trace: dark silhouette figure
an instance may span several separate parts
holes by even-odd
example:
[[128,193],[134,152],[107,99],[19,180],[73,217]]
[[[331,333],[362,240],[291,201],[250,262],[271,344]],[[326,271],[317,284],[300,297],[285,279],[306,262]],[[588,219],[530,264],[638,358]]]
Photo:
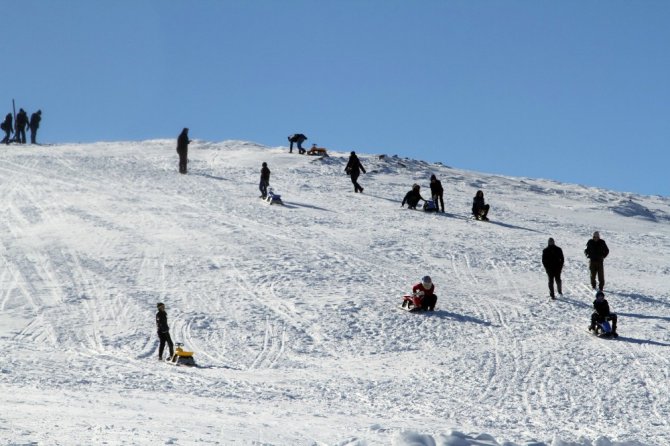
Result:
[[357,180],[361,172],[366,173],[366,172],[355,152],[351,151],[349,159],[347,164],[345,168],[345,172],[349,175],[354,186],[354,190],[356,193],[360,192],[362,193],[364,189],[360,185]]
[[31,144],[36,144],[36,137],[38,129],[40,125],[41,119],[41,114],[43,113],[39,110],[31,115],[29,124]]
[[18,143],[25,144],[26,142],[26,127],[28,126],[29,122],[28,116],[26,112],[21,108],[16,116],[15,127],[15,139]]
[[548,277],[548,284],[551,298],[555,300],[554,287],[554,280],[556,284],[558,294],[562,296],[562,287],[561,274],[564,262],[564,258],[562,249],[554,244],[555,242],[553,238],[549,238],[547,247],[543,251],[542,258],[542,262]]
[[189,128],[184,128],[180,134],[178,138],[177,145],[177,152],[179,156],[179,173],[183,174],[187,174],[188,152],[188,145],[191,141],[189,139],[188,134]]
[[490,207],[489,205],[485,203],[483,191],[478,190],[473,200],[472,213],[477,220],[489,221],[487,215],[489,211]]
[[0,128],[5,132],[5,136],[1,142],[7,144],[11,143],[10,142],[10,136],[13,131],[13,121],[12,114],[8,113],[6,116],[4,121],[0,124]]
[[290,149],[289,153],[292,153],[293,148],[293,144],[296,143],[298,148],[299,154],[303,154],[307,151],[303,148],[302,147],[302,143],[308,139],[304,134],[293,134],[288,137],[288,140],[290,144]]
[[604,240],[600,238],[599,232],[595,231],[591,240],[590,239],[587,243],[584,253],[589,259],[590,279],[592,288],[596,290],[596,275],[598,279],[598,290],[602,291],[604,288],[605,279],[604,278],[604,260],[610,252]]
[[162,303],[158,303],[157,306],[158,311],[156,314],[156,320],[157,332],[160,342],[158,355],[158,359],[161,360],[163,359],[163,354],[166,343],[169,349],[170,354],[169,359],[173,357],[174,353],[174,349],[172,340],[169,332],[169,328],[167,320],[167,314],[165,310],[165,305]]
[[269,185],[271,171],[267,166],[267,162],[263,162],[261,172],[259,185],[259,189],[261,193],[261,198],[267,198],[267,189]]
[[597,322],[602,322],[606,320],[612,322],[612,331],[611,335],[614,337],[618,337],[617,330],[617,314],[610,312],[609,305],[602,291],[598,291],[596,294],[596,298],[593,303],[593,306],[595,310],[592,314],[591,319],[591,324],[589,328],[590,331],[595,330],[595,326]]
[[425,202],[426,200],[421,196],[420,191],[420,187],[418,184],[414,184],[411,190],[407,192],[407,193],[403,199],[401,206],[402,208],[407,203],[409,209],[416,209],[416,207],[421,200]]
[[441,206],[441,212],[445,212],[443,197],[443,188],[439,179],[438,181],[436,177],[433,173],[430,178],[430,186],[432,199],[439,213],[440,210],[440,204]]

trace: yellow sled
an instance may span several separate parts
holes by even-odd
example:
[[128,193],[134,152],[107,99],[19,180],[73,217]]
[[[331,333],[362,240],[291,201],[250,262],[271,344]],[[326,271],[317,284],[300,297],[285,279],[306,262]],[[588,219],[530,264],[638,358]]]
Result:
[[176,347],[175,352],[170,361],[176,364],[181,365],[194,366],[196,365],[193,356],[193,352],[189,351],[185,351],[182,347],[183,347],[183,343],[176,343],[175,345]]

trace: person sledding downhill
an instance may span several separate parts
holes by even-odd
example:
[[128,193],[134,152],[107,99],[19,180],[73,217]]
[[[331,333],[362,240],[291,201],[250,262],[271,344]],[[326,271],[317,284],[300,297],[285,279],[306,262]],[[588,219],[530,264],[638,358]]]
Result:
[[[596,293],[596,298],[593,303],[594,311],[591,317],[591,323],[589,327],[589,331],[593,331],[597,336],[618,338],[617,327],[617,314],[610,312],[609,304],[601,290]],[[613,322],[610,329],[608,321]]]
[[434,311],[437,299],[437,297],[434,292],[435,290],[435,286],[432,282],[430,276],[424,276],[419,283],[415,284],[412,288],[412,294],[403,296],[403,302],[401,307],[409,311],[417,311],[421,310],[426,311]]

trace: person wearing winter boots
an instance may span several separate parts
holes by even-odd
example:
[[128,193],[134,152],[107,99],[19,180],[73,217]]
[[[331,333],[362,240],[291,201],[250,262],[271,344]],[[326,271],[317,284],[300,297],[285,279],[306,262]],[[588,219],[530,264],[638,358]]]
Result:
[[160,342],[158,355],[158,359],[161,360],[163,359],[163,354],[165,345],[167,344],[169,348],[169,360],[174,356],[174,352],[173,343],[169,332],[169,328],[167,320],[167,315],[164,303],[160,302],[157,305],[158,312],[156,314],[156,320],[157,332]]
[[437,301],[437,297],[434,292],[435,290],[435,285],[433,284],[430,276],[424,276],[419,283],[415,284],[412,289],[412,303],[416,308],[420,307],[422,310],[433,311]]
[[472,213],[477,220],[489,221],[487,215],[489,211],[490,207],[487,203],[486,205],[483,192],[484,191],[478,190],[474,198],[473,197]]
[[358,184],[357,180],[360,175],[360,172],[366,173],[366,171],[356,154],[355,151],[351,151],[349,159],[347,164],[345,168],[345,172],[351,177],[351,181],[354,186],[354,192],[358,192],[362,193],[364,189]]
[[404,207],[405,203],[407,203],[409,209],[415,209],[419,202],[420,201],[427,201],[420,195],[420,187],[418,184],[414,184],[411,190],[407,192],[401,204],[401,207]]
[[38,129],[40,125],[41,119],[41,114],[43,113],[39,110],[32,114],[29,123],[31,144],[36,144],[36,137]]
[[609,304],[601,290],[596,293],[596,298],[593,303],[593,306],[595,310],[592,314],[591,319],[591,324],[589,327],[590,332],[596,330],[596,323],[605,321],[606,320],[612,322],[612,328],[611,337],[618,337],[617,330],[617,314],[610,312]]
[[443,188],[440,181],[436,177],[433,173],[430,178],[430,186],[432,199],[437,209],[439,213],[441,205],[441,212],[445,212],[444,204],[443,199]]
[[303,154],[307,151],[302,147],[302,143],[308,139],[304,134],[293,134],[288,137],[288,140],[290,144],[290,149],[289,153],[292,153],[293,148],[293,144],[296,143],[298,148],[299,154]]
[[601,239],[598,230],[593,235],[592,239],[588,240],[584,253],[589,260],[590,279],[592,288],[596,290],[596,276],[598,280],[598,290],[603,291],[605,282],[604,277],[604,259],[609,255],[609,250],[605,240]]
[[22,144],[26,144],[26,127],[28,126],[29,120],[27,113],[21,108],[19,112],[16,116],[15,127],[15,139],[18,143]]
[[261,198],[265,199],[267,196],[267,189],[269,185],[271,171],[267,166],[267,162],[263,162],[261,171],[259,187],[261,194]]
[[188,152],[188,145],[191,141],[190,142],[188,134],[189,128],[184,128],[178,137],[177,146],[177,152],[179,156],[179,173],[183,174],[187,174]]
[[562,287],[561,274],[564,262],[564,258],[562,249],[554,244],[555,242],[553,238],[549,238],[547,247],[543,249],[542,258],[542,262],[548,277],[548,283],[551,299],[555,299],[554,288],[554,280],[556,284],[558,294],[562,296]]

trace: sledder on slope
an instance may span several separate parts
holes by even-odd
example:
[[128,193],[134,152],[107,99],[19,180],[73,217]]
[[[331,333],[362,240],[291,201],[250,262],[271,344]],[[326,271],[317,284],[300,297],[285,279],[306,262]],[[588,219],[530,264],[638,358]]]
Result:
[[401,307],[402,308],[408,311],[434,311],[437,299],[437,297],[434,293],[435,287],[431,280],[430,276],[424,276],[419,283],[415,284],[412,289],[412,294],[403,296],[403,301]]
[[[596,336],[603,337],[619,337],[616,330],[617,326],[617,314],[610,312],[609,304],[601,290],[596,293],[596,298],[593,303],[594,311],[591,317],[591,324],[589,327],[589,331],[593,331]],[[611,328],[609,322],[610,320],[612,323]]]

